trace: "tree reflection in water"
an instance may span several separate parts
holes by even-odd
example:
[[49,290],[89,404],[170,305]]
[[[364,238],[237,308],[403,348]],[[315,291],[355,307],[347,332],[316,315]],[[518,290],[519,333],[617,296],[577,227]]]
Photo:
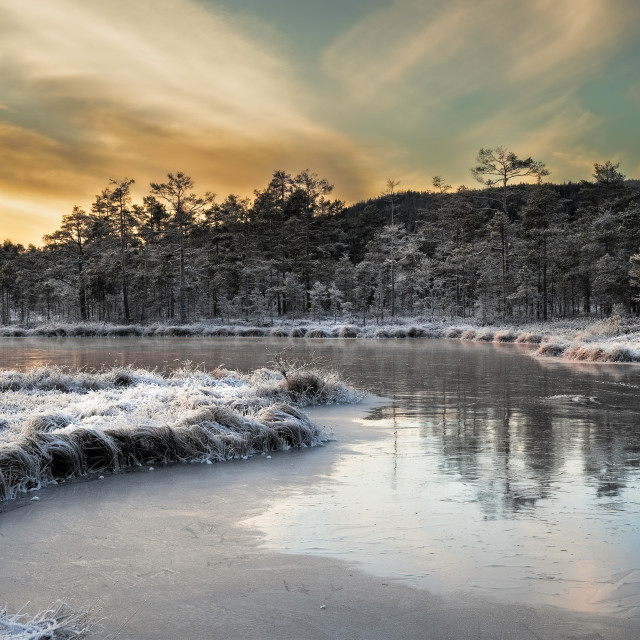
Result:
[[417,427],[431,461],[436,445],[439,469],[472,486],[487,518],[510,518],[535,508],[540,500],[553,498],[555,492],[564,491],[563,476],[579,476],[596,497],[606,500],[623,497],[629,474],[637,480],[640,463],[640,431],[637,427],[640,405],[640,367],[624,365],[613,366],[553,364],[517,354],[513,348],[460,343],[456,357],[448,358],[446,348],[427,357],[418,349],[401,349],[401,356],[380,348],[381,366],[385,373],[384,389],[393,399],[393,405],[376,409],[369,418],[373,420],[394,420],[396,433]]

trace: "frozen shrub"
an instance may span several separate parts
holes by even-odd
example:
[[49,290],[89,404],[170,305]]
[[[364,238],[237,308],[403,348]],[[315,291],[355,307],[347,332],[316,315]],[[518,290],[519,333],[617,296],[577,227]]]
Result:
[[[324,402],[354,402],[362,396],[348,388],[331,372],[309,370],[305,364],[297,364],[284,375],[263,368],[251,376],[221,369],[211,373],[185,364],[182,368],[164,376],[146,371],[120,367],[94,374],[84,372],[64,373],[54,367],[44,367],[24,373],[1,372],[0,382],[16,389],[11,395],[11,424],[22,424],[22,429],[4,429],[0,443],[0,500],[13,499],[19,493],[64,478],[71,478],[93,472],[109,472],[145,464],[225,459],[300,444],[309,445],[320,441],[318,430],[295,408],[268,416],[270,422],[260,419],[260,413],[285,400],[303,405]],[[60,377],[65,379],[65,390],[60,389]]]
[[325,387],[325,382],[317,373],[309,371],[300,371],[283,380],[282,384],[285,390],[293,399],[302,401],[307,400],[313,400],[319,398],[323,392]]
[[289,335],[289,337],[296,338],[300,338],[305,336],[307,332],[307,329],[303,327],[297,327],[292,329]]
[[171,453],[176,450],[170,446],[172,442],[172,431],[167,429],[163,426],[158,427],[154,426],[141,426],[131,430],[129,443],[130,445],[130,453],[133,454],[135,462],[139,465],[153,463],[169,462],[175,459]]
[[595,360],[599,354],[601,354],[602,350],[582,344],[573,344],[566,348],[562,355],[565,359],[584,361]]
[[387,333],[389,333],[389,337],[394,338],[403,339],[407,337],[407,331],[403,328],[401,328],[397,327],[392,329]]
[[289,337],[289,333],[286,329],[277,327],[275,327],[270,330],[270,336],[280,338]]
[[81,337],[89,337],[97,335],[97,330],[96,326],[79,324],[75,326],[70,329],[69,334],[74,336]]
[[24,329],[17,327],[3,327],[0,334],[4,337],[24,337],[28,334]]
[[103,429],[105,436],[111,439],[117,449],[118,455],[118,463],[117,468],[121,469],[136,466],[140,466],[142,463],[137,455],[133,433],[133,429],[123,425],[109,426]]
[[183,326],[178,325],[166,327],[162,330],[161,334],[168,337],[188,337],[193,336],[195,332],[193,327],[189,326]]
[[0,445],[0,475],[7,487],[4,491],[10,494],[14,491],[25,491],[38,485],[38,480],[40,476],[41,464],[38,456],[32,454],[27,449],[20,446]]
[[536,350],[534,355],[538,356],[553,357],[561,356],[567,348],[567,344],[548,342],[543,344]]
[[102,431],[94,429],[80,428],[69,432],[69,442],[73,444],[78,452],[81,462],[81,466],[78,475],[93,471],[114,471],[118,466],[119,452],[117,447],[113,441]]
[[65,413],[49,413],[34,416],[25,421],[22,427],[22,433],[42,432],[46,433],[62,429],[69,425],[73,420],[72,415]]
[[215,407],[210,406],[206,406],[193,411],[190,413],[182,417],[174,423],[173,427],[183,427],[215,421],[214,416],[214,411]]
[[58,602],[53,608],[40,611],[34,616],[30,616],[21,612],[9,616],[6,608],[0,610],[0,639],[5,640],[82,640],[86,638],[93,637],[96,624],[91,621],[88,612],[80,611],[75,611],[62,602]]
[[174,447],[175,461],[182,462],[200,460],[222,460],[223,458],[218,455],[214,436],[205,424],[195,424],[182,427],[176,427],[172,430]]
[[74,477],[80,475],[83,469],[82,457],[77,445],[67,434],[41,433],[36,436],[37,440],[35,443],[42,453],[42,479],[47,480],[64,479]]
[[638,362],[640,359],[632,350],[623,346],[617,345],[608,349],[603,353],[602,360],[606,362]]
[[457,339],[461,337],[466,330],[460,327],[448,327],[444,333],[444,337],[450,339]]
[[112,385],[116,387],[127,387],[135,385],[138,381],[135,373],[130,368],[114,368],[105,375],[105,381],[108,385]]
[[263,337],[267,335],[267,330],[262,328],[256,327],[253,327],[244,329],[239,328],[236,335],[243,337]]
[[226,327],[209,327],[204,330],[204,335],[210,337],[228,337],[234,335],[230,329]]
[[515,342],[519,344],[540,344],[542,340],[542,336],[540,334],[526,333],[520,333],[517,338]]
[[516,333],[511,329],[506,329],[504,330],[500,330],[496,332],[492,340],[497,343],[511,343],[516,341],[518,337]]
[[344,338],[356,338],[360,334],[360,330],[357,326],[349,325],[347,326],[339,326],[332,329],[331,334],[333,337]]
[[107,336],[118,337],[123,337],[138,336],[143,334],[141,328],[135,325],[117,325],[108,327],[106,334]]
[[305,337],[310,338],[325,338],[330,337],[328,333],[322,329],[317,328],[313,328],[315,329],[312,329],[307,332]]
[[210,408],[210,421],[214,422],[227,428],[239,432],[244,431],[248,424],[248,421],[224,406],[214,406]]
[[476,330],[469,328],[462,333],[460,337],[463,340],[472,340],[476,339],[477,334]]
[[283,441],[289,446],[310,446],[319,437],[319,432],[310,420],[302,413],[289,405],[283,403],[280,403],[269,406],[258,413],[257,419],[265,423],[272,428]]
[[377,339],[385,339],[390,337],[390,335],[388,331],[383,329],[378,329],[373,333],[373,337]]
[[477,332],[476,337],[475,339],[479,341],[490,342],[494,341],[494,334],[492,331],[488,330],[484,330]]

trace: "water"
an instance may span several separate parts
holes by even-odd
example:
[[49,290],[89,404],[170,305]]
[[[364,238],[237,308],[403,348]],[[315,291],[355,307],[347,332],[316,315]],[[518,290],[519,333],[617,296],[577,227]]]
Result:
[[[267,365],[278,351],[288,349],[288,357],[330,363],[354,384],[389,398],[389,402],[370,411],[365,425],[335,432],[339,442],[326,448],[331,462],[293,490],[270,494],[267,504],[244,523],[248,529],[259,529],[264,547],[312,556],[341,558],[395,581],[443,593],[470,592],[495,600],[557,605],[569,609],[616,616],[640,617],[640,367],[633,365],[576,365],[532,359],[526,347],[428,340],[385,341],[222,339],[135,339],[0,339],[0,362],[6,368],[24,368],[48,361],[77,368],[130,363],[146,367],[169,368],[184,360],[245,370]],[[336,413],[318,411],[321,420],[337,420]]]

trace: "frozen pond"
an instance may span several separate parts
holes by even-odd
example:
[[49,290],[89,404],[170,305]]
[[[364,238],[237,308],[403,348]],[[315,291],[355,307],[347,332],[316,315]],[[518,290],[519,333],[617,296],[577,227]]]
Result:
[[[336,424],[336,442],[325,446],[319,459],[314,451],[295,453],[295,460],[309,460],[306,480],[304,466],[282,491],[270,491],[242,522],[248,533],[257,531],[263,549],[346,560],[377,576],[440,593],[466,592],[495,601],[556,605],[570,610],[623,617],[640,617],[640,367],[636,365],[578,365],[532,359],[524,347],[434,340],[388,340],[384,341],[259,339],[0,339],[0,361],[5,368],[25,368],[41,363],[59,363],[75,368],[122,364],[164,369],[183,361],[247,370],[266,365],[284,347],[292,358],[313,359],[332,364],[352,383],[390,399],[388,404],[370,410],[367,421],[356,428],[340,426],[341,409],[315,409],[320,420]],[[166,499],[183,505],[186,513],[212,493],[202,468],[178,471],[180,491]],[[118,510],[118,492],[138,481],[135,475],[101,483],[94,496]],[[78,485],[47,490],[47,501],[63,500],[64,491],[87,491]],[[270,474],[287,473],[288,453],[271,460]],[[229,471],[234,464],[204,471],[239,476],[242,471]],[[82,533],[91,537],[92,520],[81,517]],[[17,511],[0,515],[0,534],[7,535],[1,524]],[[175,505],[162,506],[171,513]]]

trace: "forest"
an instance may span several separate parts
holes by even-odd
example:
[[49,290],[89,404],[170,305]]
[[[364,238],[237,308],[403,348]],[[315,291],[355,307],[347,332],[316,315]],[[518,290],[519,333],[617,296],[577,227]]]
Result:
[[232,194],[219,202],[212,193],[198,193],[191,178],[183,172],[169,173],[164,182],[152,183],[142,202],[133,202],[130,178],[110,179],[89,208],[75,207],[63,217],[59,228],[43,237],[43,245],[25,247],[7,240],[0,246],[0,322],[25,326],[52,321],[88,321],[130,323],[169,322],[182,324],[200,320],[245,321],[267,325],[290,319],[329,319],[335,322],[382,323],[413,316],[427,320],[467,318],[486,324],[506,320],[514,322],[640,313],[640,182],[626,179],[614,162],[594,163],[592,180],[555,184],[543,180],[549,173],[544,164],[500,148],[480,150],[471,173],[481,186],[452,189],[441,176],[435,176],[429,191],[402,190],[399,181],[390,178],[380,195],[350,206],[332,197],[332,184],[307,169],[294,176],[278,169],[252,199]]

